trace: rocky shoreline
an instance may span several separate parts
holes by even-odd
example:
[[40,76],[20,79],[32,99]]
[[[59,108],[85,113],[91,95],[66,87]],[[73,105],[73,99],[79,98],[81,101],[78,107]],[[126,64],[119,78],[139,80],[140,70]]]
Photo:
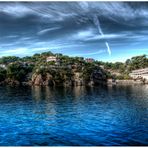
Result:
[[107,85],[127,85],[140,84],[148,84],[148,81],[136,80],[130,79],[132,80],[116,80],[114,81],[108,80]]
[[107,80],[105,76],[105,78],[101,77],[95,73],[96,74],[91,74],[90,78],[88,80],[84,79],[83,74],[82,72],[75,72],[71,77],[67,77],[67,75],[63,75],[63,79],[61,82],[60,79],[56,79],[53,75],[49,73],[41,74],[34,73],[28,80],[20,82],[21,81],[10,79],[5,79],[5,80],[0,82],[0,85],[18,86],[50,86],[88,86],[86,85],[91,86],[101,84],[106,84]]
[[103,85],[109,85],[107,86],[114,85],[131,85],[144,84],[148,84],[148,82],[144,82],[140,80],[114,80],[116,81],[107,80],[107,82],[102,82],[96,83],[93,81],[86,82],[83,80],[78,80],[80,81],[76,80],[78,81],[72,80],[66,81],[62,83],[58,83],[58,84],[54,81],[52,76],[48,74],[48,77],[45,79],[43,79],[41,75],[35,76],[33,76],[31,81],[24,82],[20,82],[16,80],[8,80],[8,79],[2,82],[0,82],[0,86],[8,86],[6,85],[11,86],[64,86],[62,87],[67,86],[86,86]]

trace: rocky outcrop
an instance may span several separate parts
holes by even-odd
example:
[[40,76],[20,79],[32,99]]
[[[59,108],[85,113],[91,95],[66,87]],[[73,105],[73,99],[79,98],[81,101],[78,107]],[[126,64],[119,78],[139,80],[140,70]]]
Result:
[[106,74],[103,70],[99,69],[101,70],[96,70],[92,72],[90,79],[90,83],[88,84],[94,85],[103,84],[107,84],[107,78]]
[[82,75],[84,74],[80,72],[75,72],[72,79],[72,84],[75,86],[80,86],[84,85],[84,80]]
[[32,83],[35,85],[43,85],[43,80],[41,74],[36,75],[38,74],[33,74],[32,79]]
[[47,85],[51,86],[55,85],[55,83],[53,79],[53,76],[51,74],[47,73],[46,76],[45,81],[44,79],[43,84],[47,86]]
[[73,84],[71,80],[67,80],[64,82],[64,86],[72,86]]
[[45,74],[47,75],[36,74],[36,73],[32,75],[32,85],[45,86],[51,86],[55,85],[52,75],[51,75],[48,73]]
[[106,77],[105,74],[100,71],[94,71],[91,73],[87,75],[87,79],[85,78],[85,74],[82,72],[80,72],[76,71],[69,74],[66,73],[66,74],[59,71],[56,71],[55,76],[53,73],[52,75],[48,72],[44,72],[43,74],[39,74],[38,72],[33,73],[35,74],[30,73],[27,75],[23,82],[18,82],[20,81],[8,79],[2,82],[0,82],[0,85],[11,85],[13,86],[18,85],[29,86],[33,85],[44,86],[79,86],[90,85],[90,86],[102,83],[106,81]]
[[7,79],[2,83],[5,84],[12,86],[17,86],[21,84],[19,81],[11,79]]

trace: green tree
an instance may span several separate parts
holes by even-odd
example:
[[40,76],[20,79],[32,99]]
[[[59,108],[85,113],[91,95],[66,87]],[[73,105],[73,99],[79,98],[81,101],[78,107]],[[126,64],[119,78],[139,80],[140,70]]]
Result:
[[4,57],[0,58],[0,63],[3,64],[8,64],[9,63],[18,61],[20,58],[15,56],[6,56],[8,57]]
[[25,80],[26,75],[28,71],[27,69],[23,67],[20,63],[12,63],[14,64],[9,64],[7,70],[7,77],[11,79],[21,81]]
[[0,82],[6,79],[6,70],[2,68],[0,68]]

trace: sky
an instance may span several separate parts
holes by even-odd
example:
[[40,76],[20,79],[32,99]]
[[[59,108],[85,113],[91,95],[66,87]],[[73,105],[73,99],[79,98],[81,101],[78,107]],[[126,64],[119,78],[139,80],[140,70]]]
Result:
[[22,57],[26,56],[30,56],[36,53],[46,52],[50,51],[54,53],[60,53],[71,56],[79,56],[87,58],[94,58],[95,60],[113,62],[118,61],[123,62],[127,59],[131,57],[148,53],[148,2],[92,2],[80,1],[78,2],[0,2],[0,57],[13,55]]

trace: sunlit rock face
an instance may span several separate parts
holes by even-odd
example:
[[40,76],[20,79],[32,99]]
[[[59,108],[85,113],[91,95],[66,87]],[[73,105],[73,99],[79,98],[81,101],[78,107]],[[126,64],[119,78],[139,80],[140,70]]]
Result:
[[36,74],[36,73],[32,75],[32,83],[33,85],[46,86],[53,86],[54,84],[53,78],[52,75],[51,75],[48,73],[44,76],[40,74]]
[[73,80],[73,85],[75,86],[79,86],[84,85],[83,73],[81,72],[75,72],[73,78],[72,82]]
[[87,80],[84,79],[83,74],[82,72],[74,72],[72,76],[68,78],[65,74],[63,77],[63,79],[61,82],[61,78],[55,79],[55,77],[48,73],[47,73],[43,75],[44,74],[40,74],[34,73],[32,76],[32,85],[45,86],[52,86],[56,85],[69,86],[77,86],[92,85],[103,84],[103,83],[105,84],[107,79],[106,74],[100,70],[101,71],[91,71],[93,72],[89,75],[89,79]]

